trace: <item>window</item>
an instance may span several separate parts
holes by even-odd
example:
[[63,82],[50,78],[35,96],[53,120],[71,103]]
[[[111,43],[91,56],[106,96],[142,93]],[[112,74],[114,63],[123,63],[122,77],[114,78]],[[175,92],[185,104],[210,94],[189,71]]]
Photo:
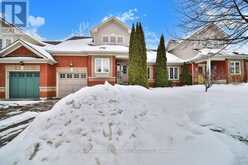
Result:
[[11,44],[11,40],[10,39],[6,39],[6,46],[9,46]]
[[109,36],[104,36],[103,38],[103,42],[106,43],[108,43],[109,42],[108,37]]
[[121,44],[123,43],[123,37],[118,37],[117,40],[118,43]]
[[72,74],[67,74],[67,78],[72,78]]
[[109,73],[110,69],[110,59],[108,58],[96,58],[95,61],[95,72],[98,73]]
[[116,42],[116,37],[115,36],[111,36],[110,38],[110,42],[113,44],[117,43]]
[[177,67],[169,67],[168,71],[169,73],[168,72],[169,76],[169,80],[179,80],[179,68]]
[[122,68],[122,70],[123,74],[127,74],[127,65],[123,65]]
[[78,73],[76,73],[75,75],[74,73],[74,78],[79,78],[80,77]]
[[82,79],[85,79],[86,77],[86,73],[82,73],[81,76]]
[[147,70],[148,79],[150,79],[150,67],[148,67]]
[[152,66],[148,66],[147,71],[148,79],[151,80],[153,79],[153,73]]
[[240,74],[241,73],[241,69],[240,66],[241,68],[240,61],[231,61],[230,64],[229,69],[231,74]]
[[60,78],[63,79],[61,78],[66,78],[66,75],[64,74],[60,74]]
[[4,48],[3,47],[3,41],[4,40],[0,39],[0,49]]

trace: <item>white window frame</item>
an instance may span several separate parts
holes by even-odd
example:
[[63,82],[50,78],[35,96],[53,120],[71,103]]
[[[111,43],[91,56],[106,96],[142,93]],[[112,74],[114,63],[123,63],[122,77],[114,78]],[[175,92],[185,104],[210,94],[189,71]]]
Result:
[[[241,62],[239,61],[230,61],[229,66],[229,73],[232,75],[241,75]],[[239,73],[237,73],[236,66],[238,62],[239,66]],[[231,71],[231,67],[233,63],[233,67],[235,68],[233,68],[234,72],[232,74]]]
[[[117,37],[116,36],[112,34],[111,36],[110,34],[109,43],[112,44],[117,44]],[[115,42],[111,42],[113,41],[110,39],[114,38]]]
[[[105,43],[109,43],[110,38],[108,37],[110,36],[104,36],[102,38],[102,42]],[[104,41],[104,38],[106,37],[107,38],[107,42]]]
[[[110,59],[109,58],[105,58],[97,57],[99,58],[95,58],[94,62],[96,63],[94,63],[95,69],[95,73],[106,73],[110,73],[110,68],[111,70],[110,65]],[[101,64],[100,68],[101,66],[101,71],[99,72],[97,69],[96,61],[98,60],[102,61],[100,62]],[[108,72],[105,72],[104,69],[105,68],[104,65],[104,60],[107,60]]]
[[[124,42],[124,37],[122,36],[117,36],[116,41],[117,39],[116,43],[119,44],[123,44]],[[119,42],[120,37],[122,40],[122,42]]]
[[[179,67],[173,67],[168,67],[168,79],[171,80],[179,80],[179,77],[180,73],[179,75],[180,70],[179,72]],[[171,78],[170,71],[171,68],[173,69],[173,78]],[[176,68],[177,70],[177,78],[174,77],[175,73],[174,74],[175,70]]]

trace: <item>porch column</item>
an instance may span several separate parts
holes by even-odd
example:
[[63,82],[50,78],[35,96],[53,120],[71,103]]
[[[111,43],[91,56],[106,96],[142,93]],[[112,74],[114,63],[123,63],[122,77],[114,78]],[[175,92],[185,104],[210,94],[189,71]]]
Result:
[[208,76],[210,80],[211,78],[211,59],[210,57],[207,61],[207,66]]
[[194,80],[195,72],[194,74],[195,70],[194,67],[194,63],[191,64],[192,70],[192,85],[194,84]]

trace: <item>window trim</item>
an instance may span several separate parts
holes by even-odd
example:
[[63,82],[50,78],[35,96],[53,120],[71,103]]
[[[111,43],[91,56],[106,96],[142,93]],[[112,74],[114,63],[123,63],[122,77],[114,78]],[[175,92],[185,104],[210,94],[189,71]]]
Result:
[[[106,58],[98,57],[94,59],[94,61],[95,73],[107,74],[110,73],[110,68],[111,70],[110,63],[110,58]],[[105,73],[104,68],[103,64],[104,66],[103,61],[105,60],[109,61],[107,62],[108,64],[108,72],[106,72]],[[99,60],[101,61],[101,72],[100,72],[97,70],[96,61]]]
[[[179,72],[180,68],[177,66],[171,66],[169,67],[168,68],[168,80],[177,81],[181,80],[180,79],[179,77],[180,73],[179,75],[180,70]],[[173,71],[173,78],[171,78],[170,74],[170,70],[172,67]],[[174,75],[175,69],[176,67],[177,69],[177,78],[174,78],[174,77],[175,73]]]
[[[232,75],[241,75],[241,71],[242,73],[241,68],[241,61],[230,61],[229,64],[229,73]],[[234,68],[232,69],[234,69],[234,73],[231,73],[231,65],[233,62],[234,66],[233,64]],[[236,68],[236,64],[239,63],[239,73],[237,73]]]
[[[105,43],[107,43],[108,44],[110,39],[109,36],[105,35],[102,37],[102,42]],[[106,37],[107,38],[107,42],[104,42],[104,38]]]

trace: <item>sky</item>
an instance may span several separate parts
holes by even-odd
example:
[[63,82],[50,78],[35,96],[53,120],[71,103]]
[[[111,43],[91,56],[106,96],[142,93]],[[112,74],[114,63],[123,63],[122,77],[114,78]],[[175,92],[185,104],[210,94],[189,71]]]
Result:
[[61,40],[67,38],[72,35],[80,33],[80,34],[89,35],[90,28],[100,23],[105,18],[112,16],[116,16],[124,22],[130,25],[138,21],[142,22],[144,28],[147,45],[152,48],[156,47],[161,34],[164,34],[167,40],[180,32],[178,25],[180,21],[179,16],[178,8],[176,0],[72,0],[29,0],[29,9],[28,14],[29,26],[26,30],[30,33],[45,40]]

